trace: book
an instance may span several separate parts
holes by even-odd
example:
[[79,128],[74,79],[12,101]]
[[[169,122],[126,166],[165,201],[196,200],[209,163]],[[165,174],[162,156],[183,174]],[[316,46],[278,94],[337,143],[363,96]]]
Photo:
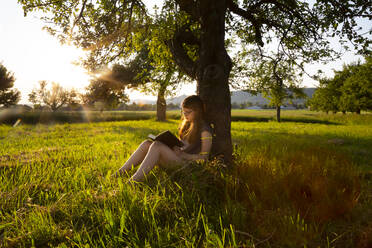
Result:
[[184,146],[184,143],[180,140],[173,134],[168,130],[161,133],[156,136],[152,134],[149,134],[148,137],[149,138],[154,141],[158,141],[161,142],[171,148],[172,148],[175,146],[181,147]]

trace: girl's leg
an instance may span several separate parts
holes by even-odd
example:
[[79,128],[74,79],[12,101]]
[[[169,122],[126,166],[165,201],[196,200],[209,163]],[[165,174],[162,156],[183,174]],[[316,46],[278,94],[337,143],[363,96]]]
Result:
[[143,160],[141,165],[136,172],[131,178],[130,181],[143,181],[145,176],[146,175],[150,172],[153,167],[161,161],[163,165],[164,164],[174,163],[175,164],[180,164],[184,161],[179,157],[178,157],[174,151],[167,146],[163,144],[160,142],[155,141],[151,145],[147,153],[147,154]]
[[150,146],[153,142],[149,140],[145,140],[145,141],[141,143],[137,149],[130,157],[125,163],[115,174],[115,175],[122,174],[131,169],[132,169],[132,167],[136,166],[142,162],[146,155],[148,151]]

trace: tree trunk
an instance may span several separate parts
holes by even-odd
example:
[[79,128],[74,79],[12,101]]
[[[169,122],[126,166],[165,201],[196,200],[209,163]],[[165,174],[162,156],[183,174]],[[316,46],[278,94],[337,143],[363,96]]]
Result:
[[281,122],[280,113],[281,113],[281,109],[280,105],[277,105],[276,108],[276,116],[277,122]]
[[166,108],[165,91],[165,87],[160,87],[159,92],[158,90],[157,103],[157,121],[165,121],[166,119]]
[[361,110],[359,109],[357,109],[356,112],[356,114],[359,114],[357,115],[361,114]]
[[214,134],[212,150],[212,155],[223,155],[224,162],[231,165],[232,159],[231,124],[231,101],[228,80],[232,64],[225,48],[225,26],[226,0],[200,0],[201,31],[200,42],[200,58],[197,70],[197,94],[201,97],[205,104],[206,118],[212,125],[214,129]]

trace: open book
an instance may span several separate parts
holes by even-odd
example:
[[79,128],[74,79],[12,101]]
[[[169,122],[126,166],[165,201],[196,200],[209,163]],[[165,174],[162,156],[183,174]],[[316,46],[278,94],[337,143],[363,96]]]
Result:
[[175,146],[181,147],[185,145],[173,134],[168,130],[161,133],[156,136],[149,134],[148,137],[149,138],[154,141],[159,141],[171,148],[172,148]]

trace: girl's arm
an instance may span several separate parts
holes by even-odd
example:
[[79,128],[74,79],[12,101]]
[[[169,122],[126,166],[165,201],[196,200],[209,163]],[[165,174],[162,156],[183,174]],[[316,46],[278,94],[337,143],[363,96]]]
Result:
[[198,154],[192,154],[186,153],[184,152],[180,154],[181,158],[192,161],[197,160],[204,160],[208,159],[209,154],[212,146],[212,135],[211,133],[207,131],[203,131],[201,134],[201,152]]

